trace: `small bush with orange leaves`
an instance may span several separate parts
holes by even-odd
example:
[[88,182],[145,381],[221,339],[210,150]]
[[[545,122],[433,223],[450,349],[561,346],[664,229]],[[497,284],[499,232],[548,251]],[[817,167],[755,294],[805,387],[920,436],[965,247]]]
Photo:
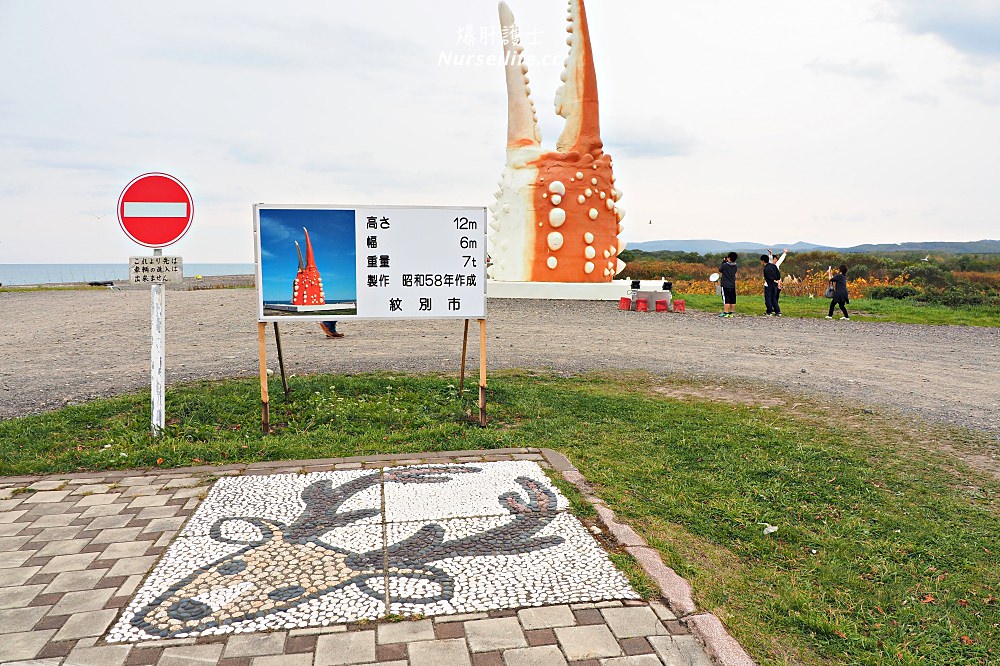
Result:
[[[786,296],[807,296],[822,297],[829,283],[825,271],[817,272],[807,270],[804,276],[785,275],[782,280],[782,294]],[[850,299],[864,298],[872,287],[901,286],[908,283],[906,276],[898,276],[894,278],[880,278],[862,277],[847,280]],[[715,283],[710,282],[707,276],[702,279],[673,279],[673,291],[678,294],[711,294],[716,293]],[[764,284],[763,277],[756,272],[745,275],[738,274],[737,283],[737,294],[744,296],[762,295]],[[647,277],[643,273],[632,270],[633,264],[629,263],[625,272],[633,279],[658,279],[665,276],[668,280],[674,274],[667,270]],[[707,268],[701,265],[703,271]]]
[[708,276],[714,271],[703,264],[656,260],[651,261],[634,261],[626,263],[626,269],[621,273],[622,277],[626,276],[634,280],[655,280],[663,278],[676,282],[683,281],[695,282],[699,280],[707,280]]

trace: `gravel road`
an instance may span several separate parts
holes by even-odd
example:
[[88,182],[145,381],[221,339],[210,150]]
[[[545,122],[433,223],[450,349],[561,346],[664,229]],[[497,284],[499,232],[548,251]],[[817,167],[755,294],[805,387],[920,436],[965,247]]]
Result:
[[[613,303],[490,299],[487,354],[490,368],[534,368],[572,372],[611,368],[644,369],[661,374],[708,378],[763,379],[787,392],[815,395],[830,394],[866,405],[883,405],[935,421],[986,431],[1000,438],[1000,329],[747,317],[723,320],[710,313],[667,314],[620,312]],[[148,387],[150,299],[148,289],[118,291],[59,291],[0,293],[0,420]],[[457,372],[461,349],[462,321],[357,322],[343,323],[344,339],[325,339],[316,323],[292,322],[281,328],[287,369],[293,373],[384,370]],[[167,385],[192,379],[257,375],[256,292],[252,289],[168,290],[167,295]],[[470,361],[473,373],[477,367],[478,347],[471,336]],[[269,326],[269,362],[277,365]]]

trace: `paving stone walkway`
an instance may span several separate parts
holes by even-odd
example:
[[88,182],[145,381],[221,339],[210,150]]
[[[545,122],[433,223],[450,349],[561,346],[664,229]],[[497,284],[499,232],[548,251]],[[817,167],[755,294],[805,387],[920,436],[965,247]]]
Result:
[[[592,563],[574,573],[569,561],[543,569],[560,552],[587,554],[589,532],[564,513],[565,499],[547,489],[544,474],[532,476],[534,465],[558,472],[585,490],[585,480],[557,453],[537,448],[494,452],[462,452],[189,469],[161,473],[157,470],[45,477],[0,478],[0,664],[72,665],[218,664],[228,666],[376,664],[508,666],[562,664],[590,666],[748,664],[753,663],[710,614],[698,613],[659,561],[644,562],[652,550],[599,503],[604,528],[591,525],[589,530],[620,539],[660,584],[666,598],[647,602],[629,598],[628,585]],[[252,553],[278,541],[309,552],[285,567],[290,571],[306,571],[309,562],[339,560],[341,576],[354,575],[335,591],[368,590],[345,598],[352,617],[326,589],[284,584],[272,572],[256,614],[218,614],[230,602],[216,598],[203,577],[240,572]],[[294,494],[298,509],[281,521],[282,502],[264,502],[251,517],[251,506],[234,506],[226,491],[243,483]],[[469,475],[474,519],[441,514],[431,499],[447,489],[458,468]],[[317,503],[353,523],[332,528],[354,530],[350,548],[315,515]],[[499,470],[513,471],[520,487],[508,492],[488,479],[497,461]],[[531,599],[500,594],[504,581],[533,591]],[[134,618],[159,603],[161,619],[142,624]],[[521,548],[522,560],[505,560],[494,553],[495,548]],[[493,592],[484,599],[469,591],[476,576]],[[425,556],[420,562],[393,549],[400,542]],[[510,566],[479,571],[476,557]],[[473,550],[466,554],[442,551],[449,545]],[[441,506],[455,505],[455,497],[442,495]],[[274,569],[266,557],[255,570]],[[539,577],[522,573],[538,565]],[[472,530],[454,521],[476,521]],[[290,477],[300,481],[287,491]]]

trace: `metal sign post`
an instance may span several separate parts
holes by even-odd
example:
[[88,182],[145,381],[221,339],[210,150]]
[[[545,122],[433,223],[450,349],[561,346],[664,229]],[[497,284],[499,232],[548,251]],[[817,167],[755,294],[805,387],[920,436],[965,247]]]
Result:
[[151,430],[153,437],[161,434],[164,426],[165,412],[165,283],[183,283],[183,259],[178,256],[164,256],[161,249],[155,249],[153,256],[130,256],[129,282],[135,285],[149,284],[151,288]]
[[[155,437],[162,433],[165,421],[165,286],[161,283],[153,283],[151,288],[151,434]],[[154,257],[162,257],[162,249],[154,249]]]

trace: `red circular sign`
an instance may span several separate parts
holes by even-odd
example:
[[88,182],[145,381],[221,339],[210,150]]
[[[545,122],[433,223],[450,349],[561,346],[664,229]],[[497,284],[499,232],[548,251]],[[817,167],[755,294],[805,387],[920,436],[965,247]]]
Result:
[[189,229],[193,218],[193,201],[190,193],[180,181],[170,175],[162,173],[146,173],[132,180],[124,189],[119,197],[117,211],[119,221],[124,232],[133,240],[142,245],[155,248],[167,246],[179,240]]

